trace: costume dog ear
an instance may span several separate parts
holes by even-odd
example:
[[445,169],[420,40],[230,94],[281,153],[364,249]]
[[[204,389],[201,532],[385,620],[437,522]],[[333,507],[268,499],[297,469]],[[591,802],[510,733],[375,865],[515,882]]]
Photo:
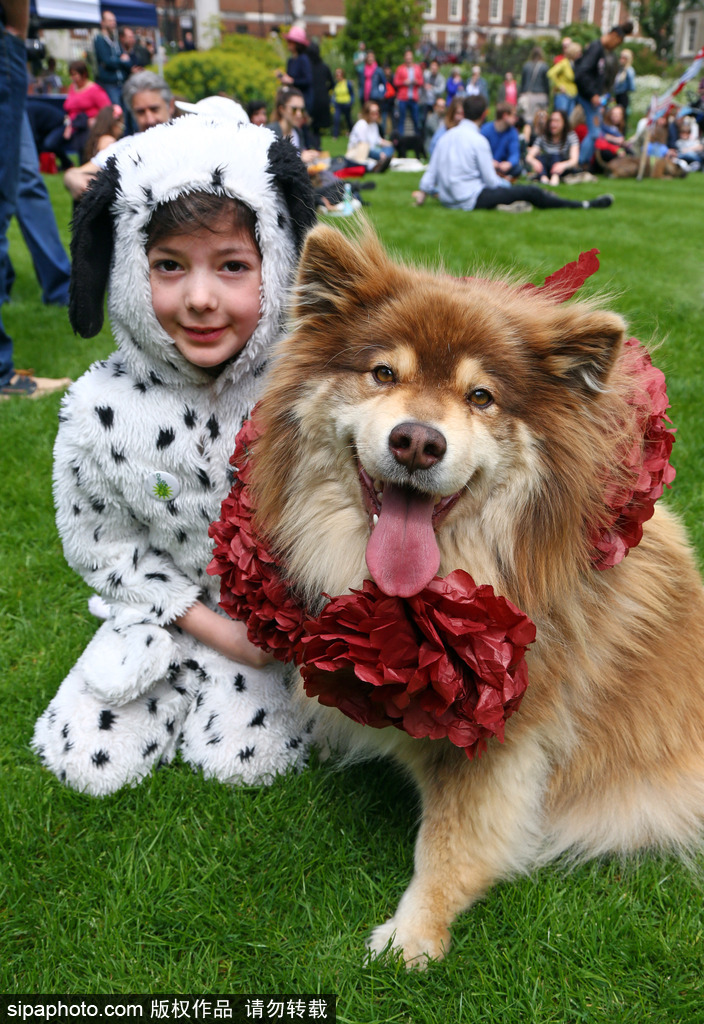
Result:
[[105,167],[91,184],[78,205],[73,217],[71,246],[72,266],[69,299],[69,319],[75,332],[86,339],[96,335],[102,327],[104,318],[104,299],[110,271],[113,249],[113,224],[111,208],[119,189],[119,174],[114,157],[110,157]]
[[315,194],[307,170],[294,146],[289,139],[281,138],[274,141],[268,151],[268,172],[272,175],[276,186],[280,192],[289,212],[296,248],[300,251],[306,233],[316,222],[316,209]]

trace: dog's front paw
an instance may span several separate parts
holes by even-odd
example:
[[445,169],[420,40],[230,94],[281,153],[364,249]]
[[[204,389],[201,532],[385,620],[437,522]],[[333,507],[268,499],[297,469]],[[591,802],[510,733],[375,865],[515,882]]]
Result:
[[410,928],[400,923],[393,917],[373,930],[366,943],[368,949],[373,958],[388,953],[401,953],[407,969],[425,970],[431,960],[441,960],[449,949],[450,941],[449,932],[445,929],[430,929],[427,933],[420,929]]

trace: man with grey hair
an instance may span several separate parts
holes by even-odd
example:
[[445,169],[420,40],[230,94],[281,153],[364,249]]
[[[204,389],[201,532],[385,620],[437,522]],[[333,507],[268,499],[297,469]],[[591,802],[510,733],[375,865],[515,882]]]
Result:
[[[156,125],[169,121],[174,115],[174,101],[170,88],[162,78],[153,72],[146,70],[132,75],[125,84],[123,90],[123,101],[130,111],[135,123],[137,132],[143,132]],[[75,201],[79,200],[96,174],[105,166],[110,156],[115,152],[115,147],[129,144],[129,137],[119,141],[96,154],[86,164],[66,170],[63,183]]]

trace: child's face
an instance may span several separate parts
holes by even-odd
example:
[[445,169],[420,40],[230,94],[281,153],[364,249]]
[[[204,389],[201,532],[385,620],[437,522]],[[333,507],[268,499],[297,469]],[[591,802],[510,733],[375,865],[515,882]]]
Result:
[[253,112],[251,119],[251,123],[260,126],[266,125],[268,121],[267,111],[266,107],[261,107]]
[[242,350],[257,326],[260,316],[261,257],[248,232],[242,228],[219,233],[203,227],[194,233],[168,235],[148,251],[152,304],[158,321],[173,340],[177,349],[192,364],[208,369],[216,367],[230,359]]

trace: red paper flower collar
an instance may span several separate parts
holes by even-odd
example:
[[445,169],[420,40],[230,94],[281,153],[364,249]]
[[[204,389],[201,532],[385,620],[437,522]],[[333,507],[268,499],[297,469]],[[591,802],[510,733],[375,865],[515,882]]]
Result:
[[[408,599],[384,596],[373,581],[365,580],[362,590],[330,599],[320,615],[314,618],[297,601],[262,539],[255,535],[249,489],[252,443],[258,435],[255,415],[240,430],[231,462],[239,472],[230,494],[223,503],[220,520],[209,528],[215,543],[208,574],[221,576],[221,605],[232,617],[245,621],[250,640],[283,661],[294,661],[300,668],[306,693],[326,706],[335,706],[354,721],[377,728],[393,725],[414,737],[447,738],[471,758],[481,753],[489,736],[503,737],[505,722],[518,708],[528,683],[525,650],[535,639],[535,626],[528,617],[489,586],[477,586],[467,572],[456,570],[443,579],[436,577],[424,590]],[[635,338],[629,340],[623,357],[639,387],[633,398],[644,441],[625,455],[626,465],[634,470],[635,484],[628,490],[607,488],[607,504],[612,512],[606,527],[592,537],[596,570],[617,565],[642,538],[642,524],[653,515],[655,501],[675,476],[668,461],[674,438],[665,424],[668,405],[664,377]],[[597,250],[592,250],[549,277],[541,288],[557,301],[566,301],[598,267]]]
[[221,605],[232,617],[245,621],[250,640],[283,661],[293,661],[300,667],[306,693],[328,706],[335,706],[359,723],[379,728],[394,725],[415,737],[447,738],[471,756],[481,751],[492,734],[502,739],[505,720],[517,709],[528,682],[524,653],[536,636],[533,622],[505,598],[495,595],[491,586],[477,586],[467,573],[459,569],[443,579],[436,577],[422,592],[408,599],[385,596],[373,581],[365,581],[362,590],[332,598],[316,619],[297,602],[264,543],[255,535],[248,485],[252,466],[251,447],[257,435],[256,414],[240,430],[231,462],[239,470],[230,494],[223,503],[220,520],[209,528],[216,545],[208,573],[221,576]]

